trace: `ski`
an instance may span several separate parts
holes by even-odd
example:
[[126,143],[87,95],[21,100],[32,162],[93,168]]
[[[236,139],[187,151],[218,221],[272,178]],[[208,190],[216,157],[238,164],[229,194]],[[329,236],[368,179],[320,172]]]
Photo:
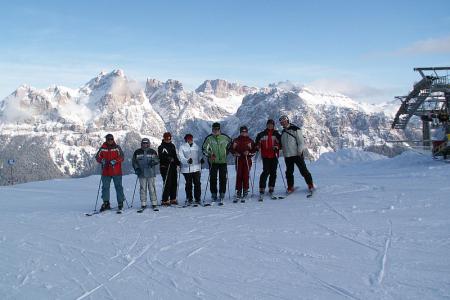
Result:
[[144,207],[139,209],[138,208],[137,213],[141,213],[148,207]]
[[85,216],[92,216],[98,214],[100,214],[100,211],[95,211],[91,213],[85,213]]
[[99,214],[102,214],[112,210],[116,208],[114,207],[103,211],[97,210],[99,211],[94,211],[90,213],[85,213],[85,216],[91,216]]

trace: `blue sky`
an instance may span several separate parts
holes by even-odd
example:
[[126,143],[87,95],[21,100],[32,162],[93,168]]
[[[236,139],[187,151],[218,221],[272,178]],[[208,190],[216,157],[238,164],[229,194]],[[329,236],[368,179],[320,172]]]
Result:
[[123,69],[128,77],[142,81],[149,77],[164,80],[171,78],[180,80],[187,89],[194,89],[206,79],[221,78],[248,85],[261,86],[285,80],[343,92],[359,100],[373,102],[392,100],[395,95],[406,94],[419,76],[412,68],[419,66],[450,66],[450,1],[317,1],[106,1],[2,1],[0,23],[0,100],[25,83],[40,89],[55,84],[76,88],[83,84],[103,70]]

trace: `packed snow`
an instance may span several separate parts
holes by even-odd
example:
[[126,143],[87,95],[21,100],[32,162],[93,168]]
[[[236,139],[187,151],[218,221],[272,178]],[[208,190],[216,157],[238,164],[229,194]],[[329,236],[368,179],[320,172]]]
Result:
[[[296,192],[282,200],[265,199],[263,203],[256,201],[256,195],[246,203],[233,204],[227,197],[224,207],[163,208],[158,212],[147,210],[140,214],[135,212],[139,204],[138,191],[132,207],[119,216],[113,212],[86,217],[83,213],[93,211],[100,177],[55,180],[0,187],[2,214],[0,221],[0,292],[2,299],[392,299],[442,299],[450,297],[450,185],[450,165],[410,151],[389,160],[369,153],[348,150],[327,155],[323,160],[308,165],[317,186],[314,196],[307,199],[304,181],[296,169]],[[127,200],[131,205],[136,176],[131,175],[123,177]],[[178,198],[184,202],[184,182],[182,175]],[[280,195],[284,191],[283,182],[279,175],[276,190]],[[235,180],[234,170],[230,165],[230,188]],[[206,184],[207,170],[203,170],[203,191]],[[162,184],[159,176],[156,189],[160,192]],[[261,164],[257,163],[257,175],[261,170]],[[111,203],[115,205],[114,191]]]

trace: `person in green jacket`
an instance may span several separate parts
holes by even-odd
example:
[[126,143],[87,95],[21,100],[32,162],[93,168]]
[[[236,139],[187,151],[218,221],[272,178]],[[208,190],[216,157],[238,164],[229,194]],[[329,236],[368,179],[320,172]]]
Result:
[[226,192],[227,178],[227,156],[231,143],[231,137],[221,133],[220,124],[218,123],[213,123],[212,128],[212,133],[205,138],[202,148],[203,153],[208,159],[210,170],[209,174],[210,186],[210,190],[212,197],[212,202],[216,202],[218,200],[217,195],[217,175],[219,172],[219,205],[223,205],[223,201]]

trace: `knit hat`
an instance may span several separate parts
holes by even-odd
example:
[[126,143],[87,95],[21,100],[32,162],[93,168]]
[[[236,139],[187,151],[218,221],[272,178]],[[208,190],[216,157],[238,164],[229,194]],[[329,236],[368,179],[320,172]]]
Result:
[[220,129],[220,123],[216,122],[212,124],[212,129]]
[[188,140],[193,140],[193,135],[189,133],[185,135],[184,139],[187,143]]
[[275,121],[272,119],[268,119],[266,125],[271,124],[275,126]]
[[241,126],[240,128],[240,132],[244,132],[242,131],[248,132],[248,130],[247,126]]
[[166,132],[163,134],[163,138],[166,139],[171,139],[172,137],[170,132]]
[[113,135],[109,133],[109,135],[108,133],[105,137],[105,139],[114,139]]

